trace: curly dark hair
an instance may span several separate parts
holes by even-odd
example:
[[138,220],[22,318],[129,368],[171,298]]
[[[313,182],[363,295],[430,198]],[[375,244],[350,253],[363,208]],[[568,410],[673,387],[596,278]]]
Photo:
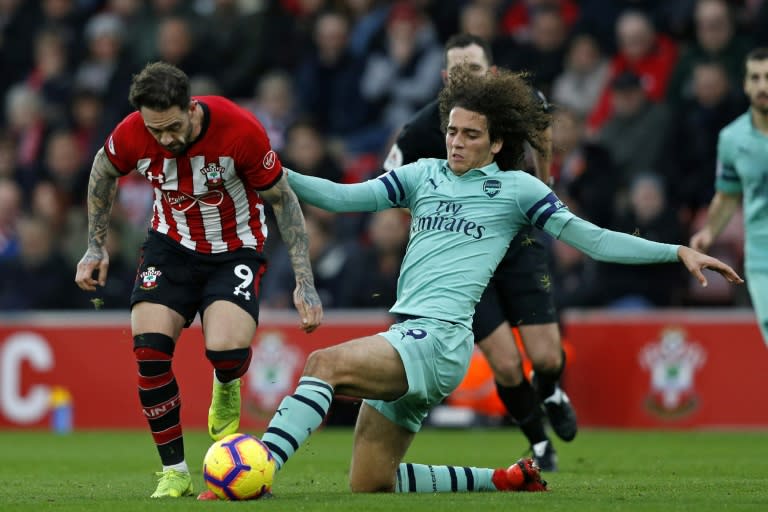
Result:
[[439,106],[442,131],[446,132],[450,111],[456,106],[484,115],[487,119],[489,135],[492,142],[503,140],[503,146],[495,159],[500,169],[505,170],[519,169],[524,155],[524,144],[526,140],[535,150],[544,151],[542,133],[550,124],[550,116],[543,108],[526,79],[526,74],[502,70],[477,77],[465,66],[459,66],[451,75],[439,96]]
[[164,111],[176,106],[183,110],[188,107],[191,99],[189,78],[182,70],[170,64],[163,62],[156,62],[148,64],[140,73],[133,76],[129,94],[129,100],[132,106],[139,111],[143,107],[158,111]]

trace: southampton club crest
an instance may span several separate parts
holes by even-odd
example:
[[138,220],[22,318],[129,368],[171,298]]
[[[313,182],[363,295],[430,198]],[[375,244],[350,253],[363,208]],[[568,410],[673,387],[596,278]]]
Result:
[[157,279],[163,273],[157,269],[153,266],[149,266],[146,271],[142,272],[139,276],[141,280],[141,289],[146,290],[151,290],[158,286]]
[[483,184],[483,190],[488,197],[492,198],[500,192],[501,188],[501,184],[500,180],[494,179],[487,179]]
[[215,188],[221,186],[223,183],[223,174],[226,168],[216,163],[209,163],[200,169],[204,176],[206,180],[205,185],[210,188]]
[[706,352],[700,344],[686,341],[683,329],[670,328],[662,331],[660,341],[646,345],[639,354],[639,364],[650,372],[650,392],[645,402],[647,409],[655,415],[669,419],[683,418],[697,408],[699,400],[694,387],[695,372],[706,363]]

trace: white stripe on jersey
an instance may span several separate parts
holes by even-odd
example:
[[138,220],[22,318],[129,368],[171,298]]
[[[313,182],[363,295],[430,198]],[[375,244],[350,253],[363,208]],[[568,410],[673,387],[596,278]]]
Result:
[[[237,235],[246,247],[258,247],[258,240],[250,227],[249,222],[251,217],[250,206],[248,201],[244,182],[240,180],[225,181],[225,187],[234,202],[236,219]],[[219,163],[228,170],[234,168],[234,160],[230,157],[219,157]],[[262,232],[266,238],[266,228],[263,205],[260,203],[257,207],[260,213],[260,219],[262,227]]]

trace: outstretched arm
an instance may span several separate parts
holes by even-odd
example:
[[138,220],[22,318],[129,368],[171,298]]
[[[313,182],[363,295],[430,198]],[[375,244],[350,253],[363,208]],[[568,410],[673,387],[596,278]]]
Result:
[[707,222],[703,228],[693,235],[690,242],[690,246],[694,249],[699,251],[706,252],[731,219],[741,203],[741,195],[728,194],[721,192],[717,192],[713,198],[708,209]]
[[120,174],[107,157],[102,147],[97,153],[93,162],[88,187],[87,197],[88,219],[88,246],[84,255],[78,263],[75,281],[80,288],[87,291],[94,291],[97,285],[104,286],[106,282],[109,263],[109,257],[105,247],[111,209],[116,196],[117,186],[117,180]]
[[[285,169],[291,187],[302,201],[326,210],[334,212],[370,212],[403,205],[393,203],[404,196],[402,185],[398,180],[390,178],[390,174],[386,174],[377,179],[355,184],[340,184],[324,179],[304,175],[293,170]],[[388,195],[388,189],[393,193]]]
[[628,264],[648,264],[681,261],[703,286],[707,286],[707,281],[701,271],[706,268],[716,271],[732,283],[742,283],[743,281],[731,267],[721,261],[696,251],[688,247],[654,242],[631,235],[600,228],[593,224],[574,216],[563,228],[559,235],[559,239],[580,250],[596,260]]
[[287,248],[296,280],[296,287],[293,294],[294,304],[301,318],[301,328],[306,332],[311,332],[319,326],[322,320],[323,313],[321,301],[315,288],[309,257],[308,240],[304,219],[298,200],[284,175],[272,188],[260,192],[261,196],[271,204],[274,212],[279,230]]

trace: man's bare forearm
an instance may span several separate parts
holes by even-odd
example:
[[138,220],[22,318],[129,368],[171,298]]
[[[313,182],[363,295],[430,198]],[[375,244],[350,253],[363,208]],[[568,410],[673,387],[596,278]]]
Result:
[[707,222],[707,226],[710,230],[714,238],[717,238],[729,222],[741,203],[741,196],[726,194],[719,192],[715,195],[708,209]]
[[88,249],[100,251],[105,246],[111,211],[116,195],[118,173],[101,148],[96,155],[92,167],[88,187],[87,201],[88,213]]
[[314,289],[314,283],[309,256],[309,239],[306,229],[304,219],[298,199],[288,184],[287,180],[283,178],[271,189],[263,194],[272,205],[278,227],[283,240],[287,247],[292,267],[295,273],[297,286],[302,287],[308,286]]

